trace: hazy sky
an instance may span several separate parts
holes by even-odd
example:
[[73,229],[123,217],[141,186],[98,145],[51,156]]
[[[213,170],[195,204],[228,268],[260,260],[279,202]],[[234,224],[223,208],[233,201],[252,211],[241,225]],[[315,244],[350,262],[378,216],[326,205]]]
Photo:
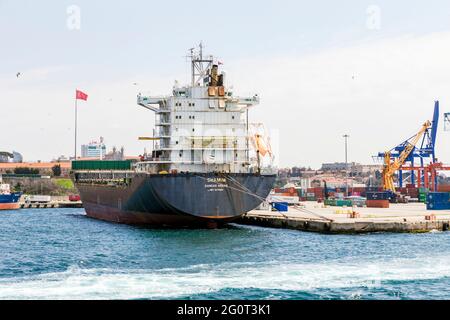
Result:
[[[21,152],[26,160],[49,160],[58,156],[73,154],[74,91],[76,87],[89,94],[89,102],[79,102],[79,142],[85,143],[103,136],[108,147],[124,146],[128,155],[141,154],[146,144],[137,140],[138,136],[152,134],[154,114],[136,105],[136,94],[141,91],[156,94],[170,94],[175,79],[185,83],[188,78],[187,50],[202,40],[206,46],[206,51],[220,58],[237,93],[248,94],[259,93],[262,103],[251,112],[251,120],[265,123],[272,134],[272,140],[280,166],[303,165],[319,167],[321,162],[344,161],[344,133],[351,134],[349,160],[372,164],[372,155],[389,148],[418,131],[423,122],[431,118],[435,99],[440,99],[442,112],[450,112],[450,1],[367,1],[363,0],[331,1],[129,1],[50,1],[0,0],[0,97],[1,123],[0,150]],[[438,157],[445,162],[450,162],[450,132],[444,132],[442,120],[438,136]]]

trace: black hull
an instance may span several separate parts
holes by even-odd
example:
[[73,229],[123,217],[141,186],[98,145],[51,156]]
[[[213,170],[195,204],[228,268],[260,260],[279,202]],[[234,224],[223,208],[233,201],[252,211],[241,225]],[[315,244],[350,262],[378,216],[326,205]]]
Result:
[[87,215],[93,218],[119,223],[138,225],[188,227],[195,226],[215,226],[231,222],[259,206],[269,193],[275,180],[275,175],[241,174],[183,174],[159,175],[141,174],[135,173],[128,185],[108,185],[80,182],[75,179],[75,183],[80,193]]

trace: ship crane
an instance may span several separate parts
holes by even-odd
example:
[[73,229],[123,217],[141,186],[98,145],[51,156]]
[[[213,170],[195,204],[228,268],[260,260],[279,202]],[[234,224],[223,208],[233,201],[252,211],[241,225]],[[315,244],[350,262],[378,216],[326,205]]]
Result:
[[404,148],[399,157],[391,161],[391,151],[385,152],[384,157],[384,166],[382,175],[383,183],[383,187],[385,191],[390,191],[395,194],[396,190],[393,179],[395,172],[401,169],[419,142],[432,125],[430,121],[426,121],[423,125],[421,129],[411,140],[407,142]]

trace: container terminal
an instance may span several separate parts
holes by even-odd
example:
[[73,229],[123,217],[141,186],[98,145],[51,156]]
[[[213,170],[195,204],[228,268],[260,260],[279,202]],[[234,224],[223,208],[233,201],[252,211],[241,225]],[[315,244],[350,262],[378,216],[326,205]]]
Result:
[[[269,204],[247,214],[238,223],[281,228],[289,228],[301,230],[328,233],[404,232],[425,232],[433,230],[448,231],[450,221],[450,185],[439,183],[439,172],[450,170],[450,166],[439,162],[436,156],[436,142],[439,125],[440,111],[439,101],[435,101],[432,119],[425,121],[416,134],[388,151],[378,153],[374,158],[382,161],[380,168],[380,186],[349,187],[348,183],[344,188],[328,188],[326,180],[321,187],[299,188],[293,183],[283,188],[274,189],[269,198]],[[444,130],[448,130],[448,113],[444,113]],[[347,177],[348,165],[344,170]],[[405,186],[406,177],[408,181]]]

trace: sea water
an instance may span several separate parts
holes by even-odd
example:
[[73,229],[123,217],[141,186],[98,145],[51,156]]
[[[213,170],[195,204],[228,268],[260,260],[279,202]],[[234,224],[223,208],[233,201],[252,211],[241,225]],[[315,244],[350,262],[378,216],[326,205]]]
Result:
[[28,209],[0,212],[0,299],[450,299],[450,233],[436,232],[421,234],[394,234],[382,233],[363,235],[326,235],[287,230],[233,225],[219,230],[175,230],[142,228],[99,221],[86,217],[83,209]]

